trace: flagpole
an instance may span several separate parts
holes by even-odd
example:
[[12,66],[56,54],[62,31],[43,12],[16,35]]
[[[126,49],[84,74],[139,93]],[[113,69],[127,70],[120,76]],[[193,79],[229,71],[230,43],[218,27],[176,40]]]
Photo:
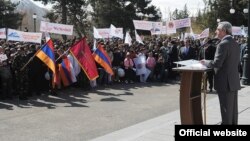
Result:
[[56,59],[56,62],[60,59],[68,52],[69,52],[72,47],[84,38],[86,37],[83,37],[83,38],[72,45],[61,55]]
[[68,49],[61,55],[56,59],[56,62],[60,59],[67,53],[68,53],[71,48],[71,47]]
[[43,49],[45,45],[44,45],[30,58],[29,61],[19,70],[22,71],[27,67],[27,66],[35,57],[41,49]]

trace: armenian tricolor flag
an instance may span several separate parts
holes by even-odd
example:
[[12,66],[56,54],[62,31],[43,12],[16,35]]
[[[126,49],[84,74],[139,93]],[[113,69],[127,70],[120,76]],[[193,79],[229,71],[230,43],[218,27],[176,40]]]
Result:
[[110,58],[106,52],[103,47],[104,46],[99,44],[97,49],[93,52],[93,56],[96,62],[100,64],[106,71],[108,73],[112,75],[115,73],[113,72]]
[[52,40],[50,39],[47,43],[43,45],[43,47],[39,50],[37,51],[36,56],[47,65],[52,72],[53,74],[53,83],[54,81],[53,85],[54,87],[54,83],[58,82],[57,81],[56,68],[55,60],[54,47]]
[[73,83],[77,81],[74,72],[72,65],[69,59],[67,58],[69,57],[65,57],[65,59],[64,57],[61,64],[59,64],[59,71],[60,77],[62,81],[64,86],[68,86]]

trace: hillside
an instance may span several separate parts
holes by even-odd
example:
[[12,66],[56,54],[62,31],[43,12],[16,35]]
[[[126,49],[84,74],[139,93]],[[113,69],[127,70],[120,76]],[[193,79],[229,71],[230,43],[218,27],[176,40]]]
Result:
[[40,7],[35,4],[30,0],[11,0],[11,2],[16,3],[20,2],[18,6],[17,7],[17,11],[22,14],[24,15],[22,22],[22,24],[19,28],[19,30],[24,30],[25,27],[27,27],[31,33],[32,32],[34,31],[34,21],[33,17],[32,17],[35,12],[37,14],[36,25],[36,31],[39,31],[40,25],[40,21],[42,20],[46,20],[42,17],[48,12],[48,10]]

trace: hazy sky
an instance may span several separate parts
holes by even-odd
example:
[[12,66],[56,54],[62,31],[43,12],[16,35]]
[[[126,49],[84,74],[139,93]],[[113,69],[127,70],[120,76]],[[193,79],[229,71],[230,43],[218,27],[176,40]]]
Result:
[[182,10],[183,10],[185,4],[187,4],[187,7],[190,13],[190,16],[195,16],[198,10],[199,9],[203,9],[204,7],[204,5],[203,0],[152,0],[152,4],[156,6],[157,7],[159,7],[163,15],[163,19],[168,18],[169,12],[170,10],[171,12],[174,11],[177,7],[177,9]]
[[[152,4],[159,8],[160,8],[161,11],[163,15],[162,19],[163,18],[164,19],[168,18],[169,12],[169,11],[173,12],[176,8],[180,10],[183,10],[185,4],[187,4],[188,9],[190,13],[190,16],[195,16],[198,10],[199,9],[203,9],[204,7],[204,5],[203,0],[152,0]],[[39,2],[34,2],[37,4],[43,7],[45,7]]]

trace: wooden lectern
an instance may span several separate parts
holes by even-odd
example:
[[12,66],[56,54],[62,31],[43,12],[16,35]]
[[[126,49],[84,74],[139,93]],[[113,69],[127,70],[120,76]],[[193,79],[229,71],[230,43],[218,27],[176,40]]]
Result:
[[181,67],[173,68],[174,71],[178,71],[181,72],[181,76],[180,93],[180,110],[181,124],[186,125],[203,124],[202,114],[201,101],[201,89],[203,73],[212,69],[204,68],[200,68],[189,66],[184,66],[186,67]]

